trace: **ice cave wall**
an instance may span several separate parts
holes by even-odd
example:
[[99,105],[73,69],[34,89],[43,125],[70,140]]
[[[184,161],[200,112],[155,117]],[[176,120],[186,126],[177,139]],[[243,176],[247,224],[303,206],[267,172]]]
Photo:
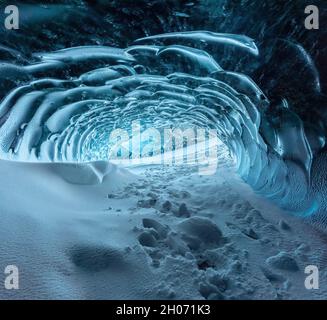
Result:
[[[152,7],[154,14],[149,17],[151,35],[167,30],[159,36],[149,36],[149,23],[141,30],[138,18],[149,8],[145,5],[138,11],[129,3],[124,13],[117,7],[111,8],[105,20],[113,17],[109,14],[119,12],[108,22],[111,27],[116,26],[115,32],[105,42],[95,18],[99,13],[99,4],[89,7],[80,1],[78,6],[70,6],[63,1],[63,5],[51,5],[47,8],[24,6],[23,10],[30,12],[30,18],[22,23],[35,33],[23,41],[20,34],[5,35],[1,48],[0,83],[0,146],[2,159],[25,161],[87,161],[107,158],[108,129],[125,126],[134,119],[142,118],[145,124],[154,123],[158,126],[177,124],[205,126],[217,128],[220,138],[230,149],[237,161],[240,175],[254,188],[295,213],[305,216],[324,210],[323,183],[315,183],[316,175],[312,168],[318,168],[325,173],[323,157],[326,132],[324,110],[308,110],[313,103],[325,106],[323,74],[319,71],[320,57],[313,56],[293,39],[268,36],[273,32],[268,27],[266,17],[262,14],[261,31],[256,42],[241,34],[253,34],[258,26],[246,27],[246,17],[253,18],[261,11],[260,6],[254,7],[255,1],[246,2],[251,9],[243,19],[237,15],[238,6],[229,1],[221,1],[221,10],[213,9],[219,17],[226,17],[219,24],[207,11],[208,19],[204,22],[199,18],[191,21],[177,13],[181,11],[194,12],[204,10],[203,1],[188,5],[182,1],[162,8],[159,0]],[[59,38],[54,26],[44,30],[41,37],[35,26],[45,10],[53,16],[56,27],[69,23],[73,29],[77,27],[72,16],[84,19],[87,30],[80,26],[82,30],[78,45],[90,42],[87,34],[92,35],[96,45],[71,48],[72,37],[67,34],[67,28],[59,28],[65,35]],[[138,40],[126,35],[121,23],[130,16],[137,26],[135,33],[144,36]],[[234,34],[192,30],[199,25],[206,25],[212,30],[242,31]],[[300,82],[295,76],[287,78],[285,71],[299,71]],[[285,25],[285,16],[280,14],[278,26]],[[51,40],[52,45],[45,45],[42,39]],[[124,42],[129,44],[124,50],[119,48]],[[153,19],[160,20],[159,25],[154,23]],[[40,50],[45,46],[53,50]],[[275,63],[282,58],[281,66]],[[58,50],[58,44],[65,49]]]

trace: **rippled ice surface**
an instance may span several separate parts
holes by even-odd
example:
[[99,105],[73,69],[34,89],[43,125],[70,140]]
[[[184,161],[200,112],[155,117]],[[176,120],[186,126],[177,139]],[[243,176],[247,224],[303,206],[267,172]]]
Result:
[[[101,46],[75,47],[47,53],[34,53],[31,62],[25,65],[3,64],[2,69],[7,75],[7,79],[20,84],[4,97],[0,106],[0,143],[2,159],[25,161],[81,162],[109,159],[109,150],[116,141],[110,141],[110,134],[115,129],[127,129],[131,135],[132,122],[138,121],[143,130],[150,127],[160,130],[167,128],[189,128],[216,129],[219,138],[226,145],[237,162],[240,175],[256,189],[286,203],[293,197],[292,190],[301,182],[303,188],[296,190],[297,196],[303,198],[307,195],[312,159],[312,149],[300,118],[285,106],[281,111],[282,123],[269,113],[269,100],[252,79],[245,74],[226,70],[206,50],[196,48],[208,44],[225,47],[230,51],[227,58],[240,51],[245,55],[259,56],[258,48],[253,40],[243,35],[227,34],[204,31],[195,31],[164,34],[138,39],[133,46],[123,49]],[[315,200],[310,199],[302,203],[303,209],[317,205]],[[314,147],[325,145],[324,137],[318,135]],[[186,40],[190,46],[179,44]],[[165,40],[174,43],[166,46]]]
[[[224,161],[235,164],[235,171],[254,191],[270,199],[293,215],[312,218],[320,227],[324,227],[326,218],[325,187],[326,174],[325,159],[326,119],[324,107],[318,110],[318,106],[325,106],[325,75],[319,69],[321,56],[313,55],[291,36],[272,38],[264,15],[260,33],[248,27],[236,13],[232,1],[223,1],[221,12],[215,8],[212,12],[225,17],[220,26],[212,24],[215,19],[209,16],[206,23],[197,18],[193,24],[188,19],[191,12],[206,10],[199,4],[181,2],[163,9],[159,1],[150,8],[143,3],[137,10],[129,3],[122,12],[113,5],[77,3],[45,6],[22,5],[21,10],[31,19],[21,21],[24,28],[32,30],[38,36],[28,38],[25,44],[19,34],[8,36],[6,32],[0,49],[0,159],[8,165],[31,166],[37,163],[56,175],[73,184],[94,184],[122,180],[119,169],[110,166],[110,149],[115,142],[110,140],[110,135],[114,129],[125,129],[131,136],[133,124],[138,123],[141,131],[154,127],[161,133],[168,128],[216,130],[221,145],[216,156]],[[70,255],[75,265],[84,268],[94,244],[71,249]],[[197,237],[198,228],[216,228],[203,222],[191,220],[180,226],[174,222],[172,227]],[[212,217],[214,204],[223,209],[222,201],[233,202],[233,199],[221,199],[218,191],[213,186],[217,181],[211,179],[209,184],[214,196],[207,200],[209,207],[203,207],[210,212],[205,218]],[[180,252],[185,244],[193,250],[189,239],[160,238],[159,226],[151,221],[149,228],[156,230],[161,241],[174,244],[169,246]],[[88,27],[82,25],[75,41],[59,17],[63,16],[74,31],[72,14],[89,22]],[[54,21],[42,36],[56,44],[45,45],[32,22],[46,24],[49,17]],[[249,225],[251,230],[241,231],[257,241],[267,226]],[[96,251],[100,253],[100,270],[107,261],[103,256],[112,255],[120,265],[121,253],[104,252],[95,245]],[[109,37],[94,18],[108,11],[103,20],[115,30]],[[153,236],[146,232],[139,235],[139,242],[146,247],[153,247]],[[254,1],[248,1],[249,17],[255,17],[262,8],[253,6]],[[148,10],[155,12],[143,26],[138,20]],[[193,175],[191,167],[188,172],[175,171],[177,185],[180,177]],[[134,20],[135,25],[127,36],[124,24]],[[171,151],[164,141],[156,153]],[[199,292],[206,298],[211,295],[206,287]],[[161,259],[153,252],[148,253],[155,263]],[[231,222],[225,221],[231,230],[239,230]],[[285,16],[281,16],[277,25],[284,25]],[[189,218],[195,212],[189,212],[180,218]],[[204,192],[196,189],[189,185],[194,194]],[[141,207],[152,208],[156,206],[142,203]],[[160,21],[158,30],[152,19]],[[258,208],[245,208],[244,213]],[[219,169],[214,179],[220,179]],[[296,69],[300,77],[293,77]],[[207,260],[205,270],[211,265]],[[241,207],[245,203],[237,199]],[[180,22],[174,27],[174,20]],[[195,178],[195,185],[201,183]]]

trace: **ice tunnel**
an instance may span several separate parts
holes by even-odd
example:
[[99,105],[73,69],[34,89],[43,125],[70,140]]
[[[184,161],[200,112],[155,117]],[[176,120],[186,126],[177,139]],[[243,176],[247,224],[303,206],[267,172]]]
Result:
[[[319,128],[313,131],[305,130],[301,118],[284,103],[272,111],[270,101],[254,81],[245,73],[230,70],[222,66],[238,62],[234,57],[249,56],[257,57],[261,55],[253,40],[244,35],[217,33],[201,31],[171,33],[137,39],[132,45],[124,49],[102,46],[87,46],[68,48],[52,52],[35,53],[28,58],[10,48],[2,47],[1,54],[10,57],[0,64],[0,158],[4,160],[27,162],[88,162],[98,160],[108,160],[109,135],[112,130],[118,128],[128,129],[133,121],[139,120],[144,128],[153,127],[160,129],[168,127],[196,127],[216,129],[220,140],[225,144],[236,161],[239,174],[254,190],[276,201],[282,206],[299,215],[308,215],[314,212],[319,204],[316,193],[311,192],[311,169],[314,155],[325,146],[325,136]],[[212,49],[223,51],[222,62],[212,57]]]

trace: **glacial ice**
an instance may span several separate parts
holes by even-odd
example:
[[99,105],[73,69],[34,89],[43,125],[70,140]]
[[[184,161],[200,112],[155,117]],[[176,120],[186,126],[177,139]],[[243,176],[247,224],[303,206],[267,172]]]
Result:
[[[0,64],[0,74],[6,74],[8,85],[1,86],[0,121],[0,158],[4,160],[75,163],[108,160],[109,134],[115,128],[128,129],[133,120],[140,120],[143,128],[152,127],[159,129],[172,126],[212,128],[216,129],[219,137],[235,158],[239,174],[256,190],[277,201],[282,205],[295,211],[310,207],[312,200],[308,195],[313,154],[322,147],[312,135],[308,138],[301,119],[291,110],[283,107],[277,114],[268,112],[270,102],[253,80],[245,74],[223,69],[210,53],[198,47],[198,43],[207,42],[222,46],[231,46],[238,50],[243,50],[252,55],[258,55],[258,49],[253,40],[243,35],[222,34],[204,31],[193,31],[157,35],[136,40],[134,46],[123,49],[100,46],[75,47],[48,53],[37,53],[33,55],[34,61],[22,64],[4,64]],[[295,194],[302,201],[293,206]],[[15,52],[8,49],[10,54],[16,56]]]

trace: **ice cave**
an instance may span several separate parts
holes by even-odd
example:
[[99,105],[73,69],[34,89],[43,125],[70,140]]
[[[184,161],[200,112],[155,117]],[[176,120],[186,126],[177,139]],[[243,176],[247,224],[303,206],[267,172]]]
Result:
[[[0,49],[0,206],[1,224],[0,271],[7,265],[17,265],[20,273],[20,290],[7,290],[0,284],[1,299],[245,299],[327,299],[326,225],[327,221],[326,108],[326,48],[323,43],[327,30],[321,21],[319,31],[305,30],[305,1],[235,1],[231,0],[161,1],[77,1],[19,2],[19,30],[8,30],[0,25],[1,40]],[[210,157],[217,159],[215,170],[201,174],[198,161],[176,164],[177,154],[183,159],[189,149],[194,157],[201,151],[210,165]],[[320,271],[320,289],[310,290],[305,286],[305,267],[315,265]],[[120,152],[113,160],[110,151],[118,140]],[[143,138],[145,133],[147,138],[137,147],[131,147],[130,141]],[[316,1],[323,19],[325,1]],[[217,134],[210,137],[219,144],[215,150],[210,142],[209,131]],[[180,133],[163,141],[168,131],[172,134],[175,129]],[[126,162],[116,161],[124,153]],[[165,154],[169,163],[161,163]]]

